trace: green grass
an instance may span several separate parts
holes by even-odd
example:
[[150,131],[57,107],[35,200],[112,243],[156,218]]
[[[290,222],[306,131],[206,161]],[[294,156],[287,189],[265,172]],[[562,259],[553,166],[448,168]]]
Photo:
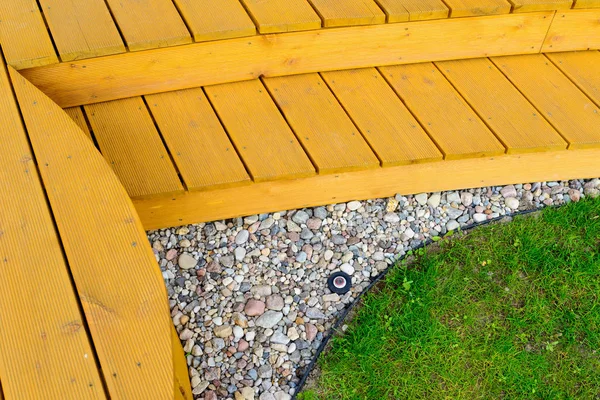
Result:
[[421,252],[408,266],[404,263],[394,268],[382,284],[366,295],[344,335],[335,337],[319,362],[320,374],[298,398],[306,400],[333,399],[600,399],[600,201],[590,200],[555,209],[544,210],[539,216],[516,218],[512,223],[491,225],[474,230],[465,236],[442,240],[435,246]]

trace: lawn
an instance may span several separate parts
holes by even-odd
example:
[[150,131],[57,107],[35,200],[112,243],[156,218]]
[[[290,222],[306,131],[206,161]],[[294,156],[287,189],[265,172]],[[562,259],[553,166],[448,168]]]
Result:
[[382,283],[365,296],[344,334],[334,338],[319,362],[318,373],[299,398],[304,400],[325,399],[599,399],[600,393],[600,200],[586,200],[557,209],[548,209],[536,216],[520,217],[509,223],[490,225],[475,229],[466,235],[456,234],[439,242],[393,268]]

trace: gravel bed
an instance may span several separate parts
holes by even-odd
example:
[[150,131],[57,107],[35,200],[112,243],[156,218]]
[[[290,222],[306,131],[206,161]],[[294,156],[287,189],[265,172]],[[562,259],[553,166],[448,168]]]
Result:
[[[393,198],[351,202],[307,209],[286,211],[147,232],[168,290],[172,317],[187,356],[193,392],[197,399],[242,399],[281,400],[290,399],[302,374],[337,316],[373,278],[412,248],[426,240],[463,226],[523,210],[561,204],[600,194],[600,179],[513,185],[407,196],[398,195]],[[352,276],[352,290],[342,296],[329,292],[326,280],[331,273],[342,270]]]

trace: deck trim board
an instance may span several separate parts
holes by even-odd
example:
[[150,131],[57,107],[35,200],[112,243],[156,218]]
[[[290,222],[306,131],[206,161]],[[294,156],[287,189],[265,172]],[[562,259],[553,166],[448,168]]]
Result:
[[274,78],[264,78],[263,83],[280,109],[319,173],[333,173],[379,167],[379,161],[367,143],[322,79],[317,73]]
[[[473,58],[494,55],[538,53],[551,23],[553,12],[541,12],[458,19],[449,19],[343,28],[334,28],[317,31],[255,36],[224,41],[203,43],[103,57],[21,71],[26,78],[63,108],[168,91],[268,77],[366,67],[465,58]],[[480,32],[474,38],[472,31]]]
[[575,10],[561,11],[557,12],[543,45],[542,52],[560,52],[582,50],[600,49],[600,15],[600,9],[591,9],[589,10]]

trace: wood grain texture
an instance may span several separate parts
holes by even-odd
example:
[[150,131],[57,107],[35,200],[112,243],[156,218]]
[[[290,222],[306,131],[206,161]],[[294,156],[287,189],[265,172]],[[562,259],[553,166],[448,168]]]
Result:
[[582,148],[600,147],[600,109],[586,96],[558,69],[543,55],[527,55],[500,57],[491,59],[494,63],[519,90],[553,126],[569,144],[569,149]]
[[261,34],[313,30],[321,28],[322,23],[320,18],[306,0],[241,0],[245,6]]
[[106,55],[122,53],[126,50],[117,28],[112,18],[104,0],[87,0],[83,1],[65,0],[39,0],[48,25],[62,61],[69,61]]
[[512,4],[512,13],[527,12],[539,11],[554,10],[561,10],[570,9],[573,4],[573,0],[507,0]]
[[148,106],[157,124],[188,189],[195,190],[236,185],[251,182],[249,177],[231,142],[201,88],[145,96]]
[[106,398],[91,346],[71,281],[69,271],[53,221],[21,118],[4,65],[0,58],[0,166],[0,275],[0,373],[4,395],[9,399],[101,399]]
[[256,80],[206,87],[205,92],[243,160],[246,167],[255,181],[296,178],[315,174],[313,166],[261,82]]
[[594,49],[600,49],[600,10],[595,9],[593,10],[574,10],[557,12],[542,48],[542,52],[570,51]]
[[436,63],[439,69],[461,95],[495,134],[506,148],[508,153],[518,153],[567,149],[567,144],[544,118],[519,92],[511,83],[494,65],[490,59],[480,59],[449,61]]
[[71,118],[77,125],[81,130],[83,132],[91,139],[92,139],[91,133],[89,129],[88,124],[85,118],[83,111],[81,107],[74,107],[65,109],[64,110]]
[[286,77],[272,78],[265,78],[264,84],[284,115],[287,121],[316,167],[319,173],[333,173],[379,167],[379,161],[329,89],[318,74],[306,74]]
[[125,40],[130,51],[134,51],[185,44],[192,41],[189,31],[171,0],[106,0]]
[[343,1],[335,0],[308,0],[313,6],[323,21],[323,27],[334,27],[360,25],[382,24],[386,22],[386,16],[374,0],[347,0]]
[[203,41],[227,39],[232,38],[250,36],[256,34],[256,29],[254,24],[239,1],[237,0],[174,0],[175,3],[191,32],[195,41],[199,42]]
[[65,252],[111,398],[133,398],[172,399],[174,395],[173,349],[170,314],[162,275],[149,244],[144,230],[128,196],[109,166],[77,126],[61,109],[23,78],[12,68],[11,75],[24,119]]
[[85,111],[101,151],[109,165],[111,166],[131,197],[146,196],[160,193],[184,191],[170,157],[163,144],[145,104],[140,97],[85,106]]
[[257,78],[365,67],[377,65],[387,65],[511,54],[538,53],[548,30],[554,12],[542,12],[485,17],[426,21],[357,27],[324,29],[317,32],[299,32],[276,35],[261,35],[218,42],[211,42],[104,57],[22,71],[25,77],[61,106],[66,107],[162,92]]
[[0,5],[0,41],[7,64],[19,69],[45,65],[59,62],[36,0],[1,0]]
[[487,15],[506,14],[511,12],[511,4],[506,0],[443,0],[450,9],[450,17],[457,17],[478,16]]
[[594,149],[508,155],[495,157],[467,159],[407,165],[338,174],[319,175],[309,178],[259,183],[241,187],[191,193],[152,199],[136,200],[134,203],[146,229],[155,229],[262,213],[286,209],[293,209],[358,200],[391,197],[398,193],[403,195],[487,186],[497,186],[527,182],[554,181],[573,179],[593,178],[600,176],[600,149]]
[[380,68],[381,73],[427,132],[443,153],[445,159],[451,159],[499,155],[504,153],[505,149],[487,127],[432,63],[417,64],[385,67]]
[[389,23],[398,22],[437,19],[447,18],[449,14],[449,10],[442,0],[376,0],[377,2],[387,15],[387,20]]
[[582,91],[600,108],[600,52],[596,51],[589,51],[586,52],[549,53],[546,56]]
[[573,8],[577,9],[594,8],[600,8],[600,0],[574,0],[575,2]]
[[442,160],[442,155],[435,145],[376,69],[370,68],[366,69],[327,72],[321,74],[323,78],[355,124],[362,133],[381,162],[383,167]]

